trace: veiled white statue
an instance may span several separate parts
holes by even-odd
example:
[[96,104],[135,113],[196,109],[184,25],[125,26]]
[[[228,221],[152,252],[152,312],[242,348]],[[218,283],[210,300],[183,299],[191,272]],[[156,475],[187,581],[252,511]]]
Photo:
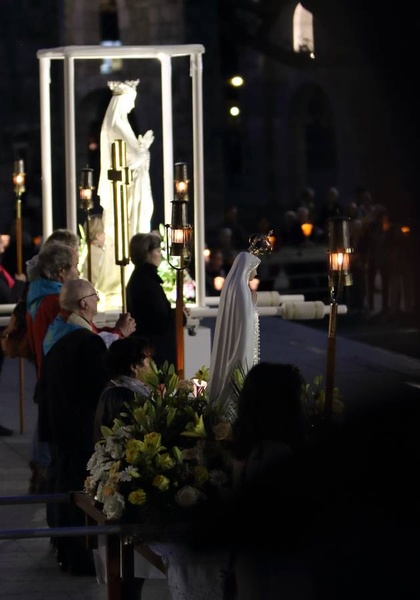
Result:
[[[134,107],[139,80],[120,82],[107,82],[113,93],[102,123],[100,139],[100,151],[101,167],[98,188],[98,194],[103,211],[103,218],[105,233],[105,252],[96,285],[101,294],[100,310],[109,310],[121,308],[121,267],[115,264],[113,190],[112,182],[108,179],[108,172],[112,167],[111,149],[113,143],[117,138],[123,140],[126,145],[126,152],[127,164],[131,172],[132,179],[127,189],[129,222],[129,237],[139,232],[146,233],[151,231],[151,220],[154,208],[149,172],[150,162],[150,147],[154,140],[153,132],[149,130],[143,135],[135,135],[128,119],[128,115]],[[130,263],[126,268],[126,280],[127,282],[133,267]]]
[[261,259],[257,256],[271,253],[272,247],[269,239],[272,231],[266,235],[260,234],[253,234],[250,238],[250,246],[248,250],[240,252],[236,257],[229,271],[222,288],[216,322],[210,362],[209,403],[220,405],[227,419],[232,422],[237,418],[237,398],[232,386],[232,376],[235,369],[240,367],[245,375],[260,359],[259,315],[256,306],[258,293],[251,291],[249,283],[256,275]]
[[236,417],[236,397],[231,388],[231,378],[235,368],[240,367],[246,372],[259,361],[259,319],[256,307],[256,294],[252,292],[249,286],[249,280],[255,277],[257,268],[261,261],[256,255],[243,251],[237,255],[229,271],[222,288],[216,322],[210,362],[209,403],[221,403],[226,417],[233,422]]

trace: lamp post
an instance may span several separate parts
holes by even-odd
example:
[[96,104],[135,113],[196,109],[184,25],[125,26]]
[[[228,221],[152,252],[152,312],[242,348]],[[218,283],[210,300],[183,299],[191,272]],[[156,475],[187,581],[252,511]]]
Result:
[[352,277],[350,271],[350,255],[353,250],[350,245],[350,235],[349,226],[350,218],[344,217],[333,217],[328,220],[328,282],[330,294],[330,309],[328,335],[326,376],[324,417],[327,424],[331,422],[333,411],[333,402],[335,367],[336,341],[336,327],[338,299],[343,290],[343,287],[352,285]]
[[172,211],[171,224],[166,224],[166,235],[167,253],[169,265],[177,271],[176,284],[176,368],[178,376],[182,379],[184,378],[184,311],[183,288],[183,272],[189,265],[191,261],[192,245],[192,235],[193,231],[192,227],[188,222],[188,187],[189,181],[187,177],[187,168],[186,163],[175,163],[175,177],[174,181],[175,191],[174,200],[171,202],[172,206]]
[[93,207],[93,202],[92,198],[94,189],[93,182],[93,169],[87,166],[81,170],[79,190],[80,208],[86,212],[86,233],[87,255],[87,275],[90,282],[92,281],[92,265],[90,239],[90,226],[89,222],[90,216],[90,212]]
[[[22,225],[21,202],[22,195],[25,191],[25,179],[26,175],[24,169],[24,162],[22,158],[18,160],[14,161],[14,169],[12,178],[16,200],[16,222],[15,226],[16,242],[16,274],[21,275],[23,271],[22,246]],[[25,426],[24,409],[24,358],[19,358],[19,395],[20,417],[20,433],[24,433]]]
[[22,158],[14,162],[13,182],[16,199],[16,252],[17,262],[16,271],[18,275],[22,274],[23,265],[22,262],[22,227],[21,204],[21,199],[22,195],[25,191],[25,181],[24,162]]

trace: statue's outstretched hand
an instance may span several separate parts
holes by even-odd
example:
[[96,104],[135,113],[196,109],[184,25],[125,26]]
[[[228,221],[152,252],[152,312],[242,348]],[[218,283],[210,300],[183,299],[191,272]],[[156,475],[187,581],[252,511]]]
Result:
[[144,135],[138,135],[138,139],[140,144],[145,146],[148,150],[150,147],[154,140],[154,135],[152,130],[148,130]]

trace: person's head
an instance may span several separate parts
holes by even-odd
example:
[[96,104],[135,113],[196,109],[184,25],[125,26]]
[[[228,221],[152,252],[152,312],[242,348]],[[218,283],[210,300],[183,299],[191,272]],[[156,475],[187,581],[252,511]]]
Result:
[[238,209],[237,205],[230,205],[226,208],[225,213],[225,220],[233,223],[237,221],[238,215]]
[[217,248],[213,248],[210,252],[208,264],[208,269],[212,271],[218,271],[222,269],[224,264],[224,256],[222,250]]
[[261,362],[252,367],[246,376],[238,400],[238,418],[234,425],[234,447],[235,456],[240,459],[247,458],[253,449],[268,440],[281,442],[293,448],[297,447],[303,442],[304,432],[303,399],[305,382],[300,370],[295,365],[278,363]]
[[328,204],[334,206],[338,203],[339,198],[339,194],[338,189],[334,187],[330,187],[327,191],[326,196]]
[[221,249],[225,250],[231,247],[232,245],[232,239],[233,233],[231,228],[229,227],[223,227],[219,229],[217,237],[217,242]]
[[76,313],[90,322],[97,313],[97,307],[99,299],[99,296],[93,285],[86,279],[80,279],[68,280],[64,283],[60,291],[59,299],[60,307],[63,310]]
[[158,267],[162,260],[161,247],[162,239],[158,232],[153,231],[149,233],[137,233],[131,238],[129,246],[130,257],[133,264],[137,266],[147,263],[150,263]]
[[130,336],[128,337],[119,339],[113,342],[108,349],[105,358],[105,366],[109,379],[113,379],[122,376],[128,376],[142,381],[144,373],[150,371],[151,367],[150,364],[153,354],[153,348],[147,338],[142,336]]
[[46,279],[64,283],[66,281],[76,279],[80,276],[77,268],[79,257],[77,251],[68,245],[56,242],[50,242],[43,246],[38,256],[37,270],[40,277]]
[[69,246],[75,250],[75,251],[79,251],[80,240],[78,235],[67,229],[63,228],[55,229],[45,241],[43,246],[49,245],[48,244],[57,242]]

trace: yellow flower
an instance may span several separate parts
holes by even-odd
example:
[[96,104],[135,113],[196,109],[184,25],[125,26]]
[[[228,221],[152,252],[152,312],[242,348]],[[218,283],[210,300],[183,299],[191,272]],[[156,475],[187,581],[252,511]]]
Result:
[[127,443],[126,450],[125,454],[127,462],[131,464],[135,464],[140,461],[143,443],[138,440],[134,439],[129,439]]
[[156,475],[153,480],[153,481],[152,485],[157,488],[161,491],[167,491],[169,488],[170,484],[170,480],[166,477],[162,475]]
[[144,453],[153,454],[158,452],[163,448],[161,445],[161,433],[152,432],[145,434],[144,438],[144,442],[138,442],[141,446]]
[[165,453],[163,454],[158,454],[156,457],[156,463],[157,467],[163,470],[168,470],[175,466],[175,460],[171,457],[169,453]]
[[141,488],[138,488],[130,493],[128,497],[128,500],[131,504],[139,506],[143,506],[147,501],[147,495],[145,491]]

